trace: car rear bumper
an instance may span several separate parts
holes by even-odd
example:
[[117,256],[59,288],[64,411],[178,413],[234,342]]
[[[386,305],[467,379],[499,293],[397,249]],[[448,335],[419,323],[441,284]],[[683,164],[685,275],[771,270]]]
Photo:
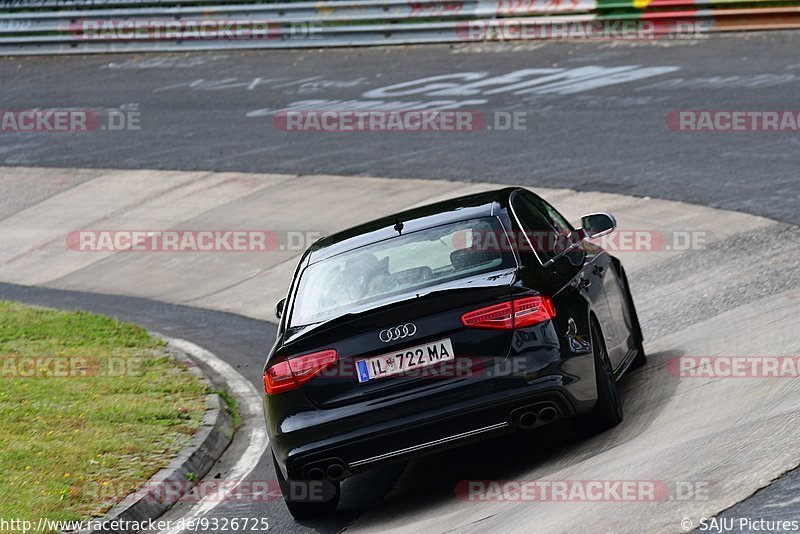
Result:
[[271,445],[283,474],[291,479],[340,479],[386,463],[405,460],[524,428],[540,426],[590,410],[597,400],[592,355],[586,355],[552,362],[534,373],[522,376],[502,375],[479,379],[472,378],[433,383],[417,395],[328,409],[295,413],[284,420],[272,422]]

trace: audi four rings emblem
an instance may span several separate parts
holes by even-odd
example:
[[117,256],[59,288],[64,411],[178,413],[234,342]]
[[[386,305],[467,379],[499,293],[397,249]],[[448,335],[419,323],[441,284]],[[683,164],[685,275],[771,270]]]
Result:
[[407,323],[395,327],[382,330],[379,334],[379,339],[385,343],[413,336],[417,331],[417,327],[412,323]]

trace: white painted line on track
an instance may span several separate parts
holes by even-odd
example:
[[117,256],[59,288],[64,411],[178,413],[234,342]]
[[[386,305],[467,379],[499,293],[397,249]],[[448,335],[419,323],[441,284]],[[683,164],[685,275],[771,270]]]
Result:
[[[187,340],[166,338],[169,344],[202,361],[222,377],[229,388],[229,392],[236,398],[240,413],[245,424],[237,431],[240,435],[237,439],[244,439],[248,443],[247,448],[225,477],[220,480],[219,488],[224,488],[223,493],[206,496],[193,506],[182,516],[187,520],[198,519],[226,500],[226,496],[233,492],[240,483],[245,480],[257,465],[268,446],[268,438],[262,418],[261,396],[254,386],[230,365],[209,351]],[[165,530],[159,534],[177,534],[183,530],[176,528]]]

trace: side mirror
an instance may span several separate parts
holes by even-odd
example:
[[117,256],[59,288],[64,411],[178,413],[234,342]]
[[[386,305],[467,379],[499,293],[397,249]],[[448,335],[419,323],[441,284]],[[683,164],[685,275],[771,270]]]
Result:
[[283,314],[286,301],[286,298],[282,298],[276,305],[275,310],[275,314],[278,319],[281,319]]
[[584,231],[586,239],[590,239],[606,235],[612,232],[616,227],[616,221],[613,216],[607,213],[591,213],[583,216],[581,220],[582,230]]

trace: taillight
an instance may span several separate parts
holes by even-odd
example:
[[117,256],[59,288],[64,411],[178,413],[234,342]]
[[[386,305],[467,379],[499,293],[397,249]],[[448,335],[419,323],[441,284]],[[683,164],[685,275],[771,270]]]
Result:
[[466,327],[499,329],[513,329],[513,323],[512,302],[504,302],[504,303],[483,308],[466,313],[462,317],[462,322]]
[[271,366],[265,371],[264,378],[265,391],[269,396],[294,389],[308,381],[324,369],[335,362],[337,358],[337,352],[331,349],[319,352],[297,356]]
[[285,361],[274,365],[267,369],[264,375],[265,391],[268,395],[272,395],[293,389],[297,387],[291,372],[288,362]]
[[534,325],[545,321],[554,318],[556,314],[552,300],[547,297],[541,296],[537,296],[519,299],[513,302],[514,306],[514,327],[519,328]]
[[315,375],[336,361],[337,355],[336,350],[327,350],[319,352],[308,354],[291,358],[287,360],[298,386],[308,381]]
[[478,309],[462,315],[462,322],[465,326],[475,328],[498,329],[508,330],[531,326],[555,317],[555,309],[551,300],[543,295],[518,299]]

